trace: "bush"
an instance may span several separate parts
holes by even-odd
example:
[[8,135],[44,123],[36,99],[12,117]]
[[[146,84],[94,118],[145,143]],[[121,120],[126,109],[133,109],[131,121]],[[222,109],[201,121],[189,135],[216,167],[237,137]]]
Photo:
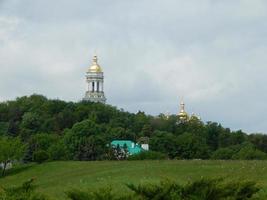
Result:
[[35,152],[34,151],[33,157],[33,161],[38,163],[42,163],[48,160],[49,159],[49,155],[46,151],[42,150],[40,150]]
[[249,146],[245,146],[240,149],[236,154],[234,154],[232,158],[234,159],[245,160],[262,160],[267,159],[267,154],[257,149],[252,145],[247,145]]
[[[121,196],[117,193],[114,193],[110,187],[104,188],[94,191],[93,190],[85,192],[77,190],[73,190],[67,193],[67,196],[72,200],[136,200],[227,200],[247,200],[252,199],[255,194],[258,194],[259,188],[254,182],[245,181],[243,182],[226,182],[221,179],[201,179],[196,181],[188,183],[185,185],[181,185],[175,182],[168,180],[162,181],[157,184],[143,184],[139,185],[127,184],[127,186],[133,193],[133,195],[129,195]],[[266,199],[266,195],[261,197],[262,199]]]
[[51,146],[50,147],[48,150],[51,160],[66,160],[67,158],[67,149],[63,142],[58,142],[60,143],[57,143]]
[[135,154],[128,157],[128,160],[158,160],[165,159],[168,157],[164,154],[159,152],[151,151],[144,151],[138,154]]
[[17,187],[0,189],[0,200],[46,200],[49,199],[45,196],[39,193],[35,192],[36,187],[33,185],[34,179],[30,179],[22,184],[21,186]]
[[234,182],[226,183],[221,179],[203,179],[186,184],[185,186],[170,181],[164,181],[159,184],[149,184],[136,186],[132,185],[128,185],[128,188],[135,192],[136,196],[142,199],[178,200],[223,200],[227,199],[236,200],[241,200],[251,199],[253,195],[257,193],[259,189],[254,182],[244,181],[246,182]]
[[69,199],[74,200],[134,200],[134,198],[133,197],[128,195],[122,196],[118,195],[118,193],[113,192],[111,187],[107,187],[105,188],[101,188],[95,191],[86,191],[88,192],[77,190],[73,190],[69,191],[66,193]]
[[233,154],[234,156],[235,151],[233,149],[229,148],[221,148],[219,149],[214,152],[213,153],[211,157],[211,159],[226,160],[232,159]]

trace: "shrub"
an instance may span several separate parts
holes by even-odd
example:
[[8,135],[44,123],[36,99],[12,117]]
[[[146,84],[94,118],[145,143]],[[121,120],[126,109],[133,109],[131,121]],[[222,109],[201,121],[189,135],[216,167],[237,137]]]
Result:
[[0,200],[46,200],[49,199],[45,196],[39,193],[35,192],[36,187],[33,185],[34,179],[30,179],[22,184],[21,186],[17,187],[0,189]]
[[88,192],[77,190],[73,190],[69,191],[66,193],[69,199],[74,200],[134,200],[132,196],[127,195],[123,196],[118,195],[117,193],[113,192],[111,187],[106,187],[102,188],[101,188],[95,191],[86,191]]
[[219,149],[214,152],[213,153],[211,157],[211,159],[215,159],[224,160],[232,159],[233,154],[234,156],[235,151],[233,149],[229,148],[221,148]]
[[33,161],[37,162],[38,163],[42,163],[48,160],[49,159],[49,155],[46,151],[42,150],[41,150],[34,152],[33,157]]
[[73,189],[71,190],[66,192],[66,196],[67,195],[69,199],[74,200],[88,200],[93,198],[91,193],[90,192],[86,192],[75,189]]
[[165,159],[168,157],[164,154],[159,152],[151,151],[142,151],[141,153],[132,155],[128,157],[128,160],[158,160]]
[[[133,193],[133,195],[129,195],[121,196],[117,193],[114,193],[110,187],[104,188],[94,191],[89,191],[85,192],[77,190],[73,190],[69,192],[67,192],[67,196],[72,200],[139,200],[227,200],[248,200],[253,198],[254,194],[258,194],[259,188],[254,182],[245,181],[241,182],[226,182],[222,179],[201,179],[185,184],[187,185],[181,185],[176,182],[168,180],[162,181],[157,184],[143,184],[139,185],[127,184],[127,186]],[[266,199],[266,195],[261,197],[262,199]]]
[[60,143],[57,143],[51,146],[50,147],[48,150],[51,160],[66,160],[67,158],[67,149],[63,142],[58,142]]
[[249,146],[245,146],[240,149],[236,154],[234,154],[232,158],[234,159],[245,160],[262,160],[267,159],[267,154],[257,149],[252,145],[247,145]]
[[135,192],[136,195],[142,199],[178,200],[223,200],[227,199],[236,200],[241,200],[251,199],[253,195],[257,193],[259,189],[254,182],[245,181],[243,182],[231,182],[226,183],[221,179],[201,179],[196,181],[189,183],[183,186],[171,181],[163,181],[158,184],[149,184],[136,186],[132,185],[128,185],[128,188]]

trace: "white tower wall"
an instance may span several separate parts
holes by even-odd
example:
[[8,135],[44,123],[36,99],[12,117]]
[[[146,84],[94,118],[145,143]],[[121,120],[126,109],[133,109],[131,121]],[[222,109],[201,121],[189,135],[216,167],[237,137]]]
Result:
[[106,101],[106,100],[103,88],[104,82],[104,75],[100,66],[98,65],[97,60],[97,56],[94,56],[92,65],[91,66],[87,72],[86,75],[86,80],[88,85],[87,90],[83,99],[83,100],[87,101],[105,103]]

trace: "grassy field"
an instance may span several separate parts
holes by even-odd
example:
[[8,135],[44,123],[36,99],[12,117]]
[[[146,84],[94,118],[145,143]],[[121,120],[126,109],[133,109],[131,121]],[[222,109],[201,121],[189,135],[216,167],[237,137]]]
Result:
[[230,180],[253,180],[260,184],[263,188],[267,189],[267,161],[203,161],[199,160],[185,161],[171,161],[165,160],[163,161],[120,161],[122,162],[110,161],[82,162],[76,162],[72,161],[66,162],[51,162],[39,165],[36,164],[18,167],[11,172],[5,177],[0,179],[0,186],[5,187],[16,186],[29,179],[35,176],[38,190],[44,193],[55,197],[59,199],[66,199],[64,192],[71,188],[79,188],[83,189],[90,188],[96,188],[109,185],[116,187],[116,190],[128,191],[124,183],[135,183],[158,182],[159,180],[167,178],[183,183],[203,177],[224,177]]

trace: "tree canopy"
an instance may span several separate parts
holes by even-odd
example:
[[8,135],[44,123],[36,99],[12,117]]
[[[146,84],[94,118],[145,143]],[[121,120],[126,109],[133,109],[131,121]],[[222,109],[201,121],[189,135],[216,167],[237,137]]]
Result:
[[12,161],[16,160],[20,160],[24,156],[25,150],[25,145],[21,143],[21,141],[17,138],[13,138],[1,137],[0,140],[0,163],[2,163],[2,176],[5,174],[6,168],[8,164]]
[[27,147],[24,161],[32,161],[34,153],[40,151],[49,156],[49,160],[98,160],[111,158],[109,145],[111,141],[117,139],[132,140],[137,142],[140,137],[148,137],[151,150],[165,154],[169,159],[207,159],[211,158],[216,159],[265,159],[267,151],[267,136],[262,134],[253,134],[249,135],[240,130],[238,131],[232,131],[215,122],[210,122],[204,123],[196,117],[192,117],[189,121],[179,124],[177,115],[166,116],[162,114],[155,116],[148,115],[141,111],[134,113],[127,112],[110,105],[81,101],[83,102],[67,102],[59,100],[50,100],[43,96],[34,94],[35,95],[20,97],[15,100],[0,103],[0,137],[4,138],[19,138]]

